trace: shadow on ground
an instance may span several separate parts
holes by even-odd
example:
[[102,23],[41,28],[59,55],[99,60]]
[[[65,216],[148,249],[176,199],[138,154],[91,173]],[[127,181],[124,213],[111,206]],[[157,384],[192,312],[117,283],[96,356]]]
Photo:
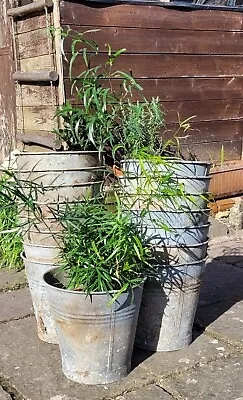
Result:
[[237,254],[237,249],[234,249],[229,256],[226,251],[221,255],[214,258],[208,263],[203,277],[198,306],[195,319],[194,330],[194,338],[199,335],[212,323],[227,311],[235,304],[243,299],[243,256]]

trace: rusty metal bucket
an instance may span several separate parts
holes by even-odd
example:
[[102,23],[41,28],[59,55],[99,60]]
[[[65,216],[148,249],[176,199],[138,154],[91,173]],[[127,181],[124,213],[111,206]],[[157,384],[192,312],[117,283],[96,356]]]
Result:
[[160,272],[157,276],[146,281],[143,294],[138,323],[135,343],[137,347],[151,351],[171,351],[178,350],[187,346],[191,343],[192,337],[192,329],[199,296],[202,275],[205,268],[205,259],[190,264],[161,267]]
[[46,287],[43,281],[43,274],[55,265],[52,264],[28,260],[22,253],[22,258],[24,262],[30,293],[31,294],[34,311],[37,323],[37,332],[39,339],[45,342],[57,344],[58,342],[54,320],[51,315],[50,310],[49,304],[47,296]]
[[74,291],[63,289],[63,285],[65,285],[65,276],[56,269],[52,269],[44,274],[44,279],[46,286],[51,309],[56,324],[62,361],[62,368],[65,375],[70,379],[77,382],[85,384],[104,384],[116,381],[125,377],[129,373],[131,366],[131,360],[138,315],[142,293],[142,287],[138,287],[119,296],[118,300],[109,305],[111,298],[106,292],[92,293],[89,297],[83,292]]

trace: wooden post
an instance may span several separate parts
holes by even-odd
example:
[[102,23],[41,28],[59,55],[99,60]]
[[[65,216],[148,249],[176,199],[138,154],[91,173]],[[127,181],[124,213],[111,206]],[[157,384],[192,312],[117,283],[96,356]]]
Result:
[[40,71],[26,72],[16,71],[13,75],[13,79],[17,81],[26,82],[50,82],[57,81],[58,79],[58,73],[55,71]]
[[33,3],[27,4],[23,6],[9,9],[7,12],[7,15],[13,17],[19,17],[25,14],[30,13],[44,9],[44,7],[49,7],[53,6],[53,0],[38,0]]

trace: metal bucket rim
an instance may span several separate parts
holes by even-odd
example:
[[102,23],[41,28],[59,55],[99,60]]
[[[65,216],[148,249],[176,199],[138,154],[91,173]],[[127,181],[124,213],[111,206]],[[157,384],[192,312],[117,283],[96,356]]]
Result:
[[[88,294],[85,292],[81,291],[77,291],[63,288],[59,288],[47,282],[45,278],[46,276],[47,275],[51,273],[53,276],[52,272],[56,271],[60,268],[58,267],[54,267],[47,271],[42,275],[42,279],[43,279],[46,285],[56,290],[61,291],[67,293],[78,295],[82,295],[88,297],[88,296],[103,295],[107,295],[117,293],[119,292],[119,290],[115,290],[106,292],[92,292],[89,294]],[[145,278],[140,284],[133,287],[132,289],[135,289],[143,286],[144,283],[147,278]],[[128,293],[129,288],[127,291],[122,293],[123,294]]]
[[[146,215],[149,215],[149,213],[158,213],[175,214],[186,214],[190,215],[192,213],[196,213],[201,212],[207,214],[212,209],[208,208],[204,208],[206,209],[190,210],[192,211],[186,210],[171,211],[169,210],[148,210],[148,214]],[[131,208],[130,211],[134,212],[135,211],[142,211],[139,209],[135,209]]]
[[[54,249],[58,248],[58,249],[62,247],[50,245],[43,245],[31,243],[25,241],[24,240],[23,245],[26,245],[32,247],[43,248],[47,248]],[[24,256],[22,258],[22,256],[21,254],[22,259]]]
[[[51,263],[44,261],[46,262],[33,260],[31,259],[27,259],[24,252],[22,252],[21,255],[21,257],[23,260],[24,261],[30,262],[35,264],[39,265],[41,265],[39,264],[44,265],[56,266],[59,265],[52,262]],[[58,268],[57,266],[56,268]]]
[[[41,186],[42,189],[63,188],[71,187],[74,188],[78,187],[91,186],[96,185],[102,183],[103,183],[103,179],[102,181],[87,182],[83,182],[78,184],[63,184],[55,185]],[[24,188],[28,187],[27,188],[30,186],[24,186],[25,185],[21,186]]]
[[[197,228],[197,230],[203,228],[208,228],[211,224],[209,223],[207,224],[206,224],[195,226],[191,225],[193,226],[187,226],[177,227],[173,227],[173,231],[176,230],[194,229],[196,230]],[[157,229],[161,229],[163,228],[159,228]],[[149,226],[148,228],[150,228]]]
[[207,261],[208,257],[207,255],[205,258],[192,262],[183,264],[159,264],[157,265],[163,267],[161,268],[167,267],[174,268],[174,267],[176,268],[188,266],[193,266],[203,264]]
[[[202,165],[210,166],[213,164],[209,162],[193,161],[187,161],[174,158],[166,158],[163,160],[171,162],[175,162],[179,164]],[[139,163],[139,160],[135,159],[128,159],[124,160],[121,160],[121,164],[128,162],[133,163]],[[142,161],[147,162],[152,162],[154,161],[144,160]]]
[[[211,180],[211,176],[202,176],[194,175],[190,176],[186,175],[187,176],[175,176],[176,180],[207,180]],[[138,177],[140,178],[144,176],[140,175],[137,174],[137,175],[130,177],[129,176],[129,180],[135,179],[134,180]],[[123,177],[119,177],[119,179],[126,179],[126,176],[121,176]],[[204,192],[207,193],[209,192]],[[125,170],[124,172],[126,172]]]
[[100,170],[104,171],[105,170],[105,166],[103,165],[99,165],[101,166],[87,167],[79,168],[65,169],[61,168],[63,169],[42,170],[32,169],[34,168],[28,169],[15,169],[14,172],[23,174],[32,173],[52,173],[71,172],[78,172],[91,171],[96,170],[94,171]]
[[68,155],[75,154],[79,155],[86,154],[100,154],[104,155],[105,153],[106,152],[92,151],[60,151],[42,152],[24,152],[24,151],[13,155],[16,157],[28,155],[53,155],[57,156],[62,155]]
[[[188,245],[166,245],[162,247],[161,248],[162,249],[175,249],[173,248],[181,249],[196,248],[202,246],[200,247],[206,246],[209,242],[209,237],[208,240],[200,243],[193,244],[186,246]],[[156,248],[160,249],[160,248],[160,246],[156,246]]]

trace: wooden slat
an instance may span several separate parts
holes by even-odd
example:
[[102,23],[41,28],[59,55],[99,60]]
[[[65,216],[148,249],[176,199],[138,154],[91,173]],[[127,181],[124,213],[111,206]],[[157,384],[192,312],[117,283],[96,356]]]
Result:
[[[189,130],[184,133],[182,129],[177,135],[180,139],[181,143],[183,143],[187,145],[205,143],[212,141],[213,142],[221,142],[229,140],[235,141],[242,140],[243,136],[243,121],[241,120],[216,121],[202,122],[194,122],[191,119],[190,124],[191,126]],[[179,125],[178,124],[168,124],[167,130],[164,134],[165,138],[173,137],[178,130]]]
[[[164,55],[150,54],[149,56],[145,54],[133,55],[128,54],[126,55],[121,55],[115,64],[115,68],[122,71],[127,71],[131,70],[134,77],[137,78],[158,78],[181,77],[230,77],[243,75],[243,56],[220,56],[186,55],[179,55],[175,54],[169,55]],[[77,75],[85,68],[81,63],[81,58],[75,61],[73,65],[73,75]],[[93,66],[105,63],[107,59],[106,55],[101,55],[93,57],[93,60],[91,64]],[[66,62],[64,65],[65,76],[68,77],[68,65]]]
[[234,159],[235,160],[240,160],[241,156],[242,142],[240,141],[226,141],[224,142],[213,142],[196,144],[192,144],[189,146],[181,146],[182,151],[186,157],[189,154],[188,149],[189,148],[191,153],[196,155],[198,160],[209,161],[216,164],[220,162],[220,153],[223,144],[224,147],[225,161]]
[[42,146],[45,148],[53,149],[57,150],[61,148],[61,141],[59,141],[54,133],[49,131],[34,131],[30,130],[32,131],[18,132],[17,133],[17,140],[18,140],[25,144],[30,145],[37,145]]
[[37,71],[46,70],[50,70],[54,69],[54,63],[53,56],[51,55],[42,55],[44,56],[33,57],[20,60],[20,67],[22,72],[27,72],[35,70]]
[[24,124],[22,124],[21,117],[21,113],[19,113],[20,119],[17,125],[18,130],[22,131],[24,126],[24,130],[32,131],[50,131],[57,126],[57,120],[53,118],[57,107],[45,106],[47,107],[26,107],[22,108],[22,117],[24,121]]
[[[189,30],[182,31],[180,30],[165,30],[137,28],[103,27],[96,27],[100,31],[85,35],[88,38],[97,41],[100,51],[106,51],[106,43],[110,44],[113,50],[122,48],[126,48],[127,53],[166,53],[189,54],[243,54],[243,49],[242,45],[243,39],[243,32],[204,31],[198,31],[195,35]],[[69,36],[64,43],[66,49],[70,49],[72,40]],[[83,32],[84,28],[80,26],[74,26],[73,29],[77,32]],[[88,26],[84,29],[92,29],[95,27]]]
[[64,1],[62,0],[60,5],[61,9],[61,24],[64,25],[80,25],[87,26],[91,25],[96,26],[111,26],[152,28],[169,29],[195,30],[226,31],[242,31],[242,13],[236,13],[227,11],[209,10],[196,10],[188,12],[178,10],[166,9],[162,7],[156,6],[125,5],[109,6],[100,5],[94,3],[89,6],[74,2]]
[[48,14],[46,15],[42,12],[37,13],[26,16],[28,17],[23,17],[16,21],[16,25],[17,33],[20,34],[22,33],[34,31],[38,29],[45,28],[46,28],[47,24],[48,26],[52,26],[53,22],[52,21],[52,15],[48,8]]
[[[54,87],[43,85],[35,85],[31,84],[31,85],[22,84],[20,90],[21,88],[21,90],[20,94],[18,89],[17,102],[17,106],[30,106],[34,107],[41,106],[47,106],[55,104],[57,104],[56,92],[56,88]],[[18,87],[19,89],[19,84]]]
[[208,121],[221,120],[221,121],[233,119],[238,119],[243,118],[243,104],[241,99],[237,100],[203,100],[195,101],[173,102],[163,102],[162,104],[165,110],[166,114],[166,118],[168,122],[174,122],[178,120],[178,114],[181,120],[185,119],[191,116],[195,116],[192,121]]
[[[147,98],[151,98],[153,96],[159,96],[162,101],[172,101],[195,100],[214,100],[218,99],[222,100],[227,99],[241,99],[243,95],[243,77],[233,77],[228,78],[185,78],[139,79],[138,82],[143,88],[142,94]],[[71,88],[69,79],[65,79],[65,88],[67,99],[76,102],[75,95],[71,95],[70,87]],[[114,79],[112,85],[115,90],[119,90],[120,81]],[[134,100],[139,99],[139,94],[137,97],[134,91]]]
[[31,32],[31,35],[29,32],[18,35],[16,39],[18,44],[18,55],[21,59],[43,55],[48,54],[53,52],[51,33],[47,31],[47,27],[42,29],[39,29]]

